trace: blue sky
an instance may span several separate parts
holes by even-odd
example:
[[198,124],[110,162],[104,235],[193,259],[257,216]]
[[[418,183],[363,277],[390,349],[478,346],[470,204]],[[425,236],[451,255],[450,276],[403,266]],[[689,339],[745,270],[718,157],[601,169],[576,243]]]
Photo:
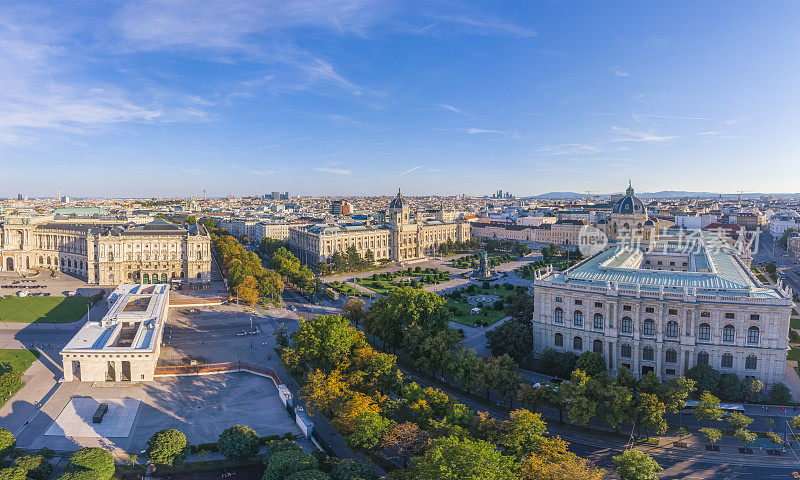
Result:
[[523,195],[565,190],[622,191],[631,177],[638,191],[675,190],[798,192],[798,169],[800,2],[671,1],[585,2],[557,1],[494,2],[346,0],[242,1],[207,2],[142,0],[135,2],[66,2],[50,7],[6,0],[0,8],[0,195],[54,195],[56,189],[77,196],[182,196],[187,195],[258,194],[278,190],[299,194],[390,194],[399,187],[410,194],[485,194],[501,189]]

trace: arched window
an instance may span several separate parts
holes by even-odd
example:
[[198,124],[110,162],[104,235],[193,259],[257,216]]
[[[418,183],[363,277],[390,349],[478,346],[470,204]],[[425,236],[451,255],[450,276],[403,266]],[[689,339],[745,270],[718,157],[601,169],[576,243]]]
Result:
[[631,318],[627,316],[626,316],[622,318],[621,323],[621,333],[625,333],[629,334],[632,333],[633,327],[633,323]]
[[757,357],[754,355],[750,355],[746,357],[745,364],[745,369],[751,370],[755,370],[757,367]]
[[162,273],[161,276],[161,283],[167,283],[167,275],[166,273]]
[[624,342],[621,346],[621,356],[626,358],[630,358],[632,354],[631,347],[631,345]]
[[142,283],[144,284],[148,284],[150,283],[149,278],[149,274],[145,273],[142,277],[143,279]]
[[554,312],[554,323],[559,324],[563,324],[563,310],[559,307],[557,307]]
[[643,360],[653,360],[654,358],[654,352],[653,348],[649,346],[645,346],[642,350],[642,356]]
[[642,333],[645,335],[651,335],[649,336],[655,335],[655,323],[653,319],[652,319],[647,318],[643,323],[643,329]]
[[710,325],[707,323],[703,323],[699,325],[698,335],[698,339],[704,341],[709,341],[711,336],[710,329]]
[[665,362],[668,363],[677,363],[677,351],[671,348],[666,350],[665,357]]
[[603,343],[602,341],[598,339],[593,342],[593,352],[602,355],[603,353]]
[[724,368],[732,368],[733,364],[733,355],[729,353],[724,353],[721,358],[721,367]]
[[709,363],[709,354],[703,351],[698,353],[697,358],[697,365],[708,365]]
[[678,336],[678,324],[675,320],[671,320],[667,322],[666,327],[666,336],[670,338],[677,338]]
[[755,326],[752,326],[748,329],[747,334],[747,343],[751,344],[755,344],[759,343],[759,339],[760,333],[759,328]]
[[583,314],[580,310],[576,310],[573,315],[573,322],[574,326],[578,327],[582,327],[583,325]]
[[723,342],[733,342],[735,338],[735,329],[733,325],[728,324],[723,327],[723,334],[722,338]]
[[556,333],[554,338],[554,342],[555,346],[562,347],[563,347],[563,335],[560,333]]
[[595,313],[593,319],[593,328],[596,329],[603,329],[604,327],[604,320],[603,315],[599,313]]
[[573,349],[576,350],[583,350],[583,345],[582,338],[578,336],[575,336],[573,340]]

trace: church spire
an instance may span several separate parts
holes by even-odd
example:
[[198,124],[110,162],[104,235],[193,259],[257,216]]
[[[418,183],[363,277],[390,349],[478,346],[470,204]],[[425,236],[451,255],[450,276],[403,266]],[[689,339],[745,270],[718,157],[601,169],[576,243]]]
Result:
[[634,190],[632,186],[631,180],[629,178],[629,185],[626,191],[626,195],[630,197],[632,197],[634,194]]

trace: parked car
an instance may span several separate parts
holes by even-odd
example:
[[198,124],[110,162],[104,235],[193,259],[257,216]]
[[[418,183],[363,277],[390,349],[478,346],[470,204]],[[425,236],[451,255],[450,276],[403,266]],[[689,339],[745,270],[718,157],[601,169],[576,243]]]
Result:
[[240,331],[236,332],[236,335],[239,336],[245,336],[246,334],[246,332],[242,330],[243,331]]
[[254,328],[250,330],[249,333],[255,335],[259,334],[260,332],[258,328]]

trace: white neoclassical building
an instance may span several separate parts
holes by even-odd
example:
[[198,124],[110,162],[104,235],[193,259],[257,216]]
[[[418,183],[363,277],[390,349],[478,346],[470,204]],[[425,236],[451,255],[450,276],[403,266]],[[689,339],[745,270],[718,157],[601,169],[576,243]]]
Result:
[[169,305],[169,286],[165,284],[145,285],[129,285],[118,286],[107,300],[111,306],[106,315],[100,319],[87,322],[61,351],[64,381],[103,382],[125,382],[152,381],[160,350],[162,335]]
[[603,355],[612,376],[623,365],[638,377],[651,371],[664,378],[682,375],[694,365],[710,365],[721,372],[754,377],[767,384],[784,380],[792,293],[788,288],[768,288],[761,285],[734,249],[716,242],[710,233],[696,232],[697,242],[688,250],[675,238],[670,238],[663,233],[659,241],[648,248],[613,243],[604,250],[563,272],[547,272],[534,280],[534,352],[538,354],[548,348],[578,353],[589,350]]

